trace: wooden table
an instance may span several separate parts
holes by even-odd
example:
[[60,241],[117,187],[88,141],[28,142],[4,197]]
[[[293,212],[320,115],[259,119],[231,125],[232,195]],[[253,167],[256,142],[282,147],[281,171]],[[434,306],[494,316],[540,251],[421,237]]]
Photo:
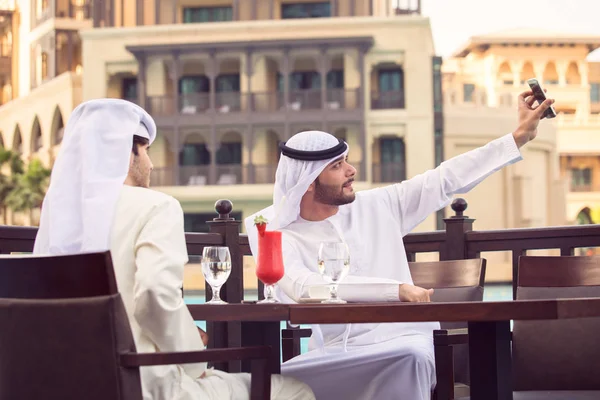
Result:
[[231,321],[241,321],[253,330],[246,329],[250,336],[245,343],[242,337],[242,345],[268,344],[272,346],[279,362],[280,337],[279,332],[279,321],[289,321],[293,324],[324,324],[371,323],[445,321],[467,321],[469,329],[469,344],[471,384],[471,400],[505,400],[512,399],[512,387],[510,325],[510,320],[550,320],[595,317],[600,317],[600,298],[584,299],[530,300],[491,302],[431,303],[352,303],[340,305],[309,304],[277,305],[248,305],[244,304],[220,306],[208,305],[189,306],[196,320]]

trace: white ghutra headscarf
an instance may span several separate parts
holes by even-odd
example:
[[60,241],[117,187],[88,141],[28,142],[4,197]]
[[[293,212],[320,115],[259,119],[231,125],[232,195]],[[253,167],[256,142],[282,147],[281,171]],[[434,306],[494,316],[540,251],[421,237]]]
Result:
[[128,101],[117,99],[98,99],[85,102],[76,107],[68,121],[60,151],[54,165],[48,190],[43,202],[40,224],[34,247],[34,254],[68,254],[109,250],[110,234],[117,201],[129,170],[134,135],[145,137],[152,143],[156,136],[156,126],[152,118],[144,109]]
[[314,182],[327,165],[340,157],[348,154],[349,146],[343,141],[328,133],[320,131],[305,131],[296,134],[282,146],[282,153],[277,167],[273,198],[273,205],[266,208],[252,215],[245,219],[245,225],[251,250],[254,255],[258,254],[258,232],[254,224],[254,218],[260,214],[268,220],[267,230],[278,230],[284,228],[298,219],[300,212],[300,203],[309,186]]

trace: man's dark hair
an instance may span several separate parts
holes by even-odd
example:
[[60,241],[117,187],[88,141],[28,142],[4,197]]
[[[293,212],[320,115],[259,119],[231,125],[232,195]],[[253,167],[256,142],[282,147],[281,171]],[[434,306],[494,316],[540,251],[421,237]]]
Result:
[[139,146],[145,146],[149,145],[149,140],[146,138],[137,135],[133,135],[133,143],[132,150],[133,154],[137,156],[140,152],[138,150]]

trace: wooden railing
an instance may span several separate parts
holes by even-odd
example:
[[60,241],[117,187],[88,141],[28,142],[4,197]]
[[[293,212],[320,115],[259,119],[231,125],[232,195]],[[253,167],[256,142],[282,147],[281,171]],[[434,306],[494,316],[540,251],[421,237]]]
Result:
[[[512,277],[517,277],[518,257],[527,254],[528,250],[558,249],[561,255],[573,255],[576,248],[600,247],[600,225],[587,225],[479,231],[473,230],[474,220],[463,214],[467,208],[467,202],[461,198],[456,198],[451,206],[455,213],[452,217],[445,219],[446,227],[445,231],[407,234],[404,239],[404,243],[409,261],[415,261],[417,253],[439,253],[439,260],[451,260],[477,258],[483,252],[512,252]],[[222,296],[227,302],[237,303],[242,302],[244,293],[243,280],[243,256],[251,255],[247,236],[239,233],[240,222],[230,218],[232,203],[228,200],[218,200],[215,205],[215,209],[219,215],[214,220],[209,222],[211,233],[186,233],[187,250],[189,254],[200,255],[205,246],[214,245],[229,245],[232,257],[232,272],[222,291]],[[15,252],[32,252],[37,227],[0,226],[0,254],[7,254]],[[262,298],[262,284],[258,282],[259,296]],[[207,286],[206,295],[210,299],[210,288]],[[513,278],[513,290],[517,287]]]

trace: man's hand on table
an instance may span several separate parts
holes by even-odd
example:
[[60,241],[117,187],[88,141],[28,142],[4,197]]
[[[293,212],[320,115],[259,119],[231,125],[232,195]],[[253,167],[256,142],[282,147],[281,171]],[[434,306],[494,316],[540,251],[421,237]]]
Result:
[[408,284],[400,284],[399,289],[399,300],[406,302],[431,302],[430,296],[433,295],[434,291],[433,289],[426,289]]

